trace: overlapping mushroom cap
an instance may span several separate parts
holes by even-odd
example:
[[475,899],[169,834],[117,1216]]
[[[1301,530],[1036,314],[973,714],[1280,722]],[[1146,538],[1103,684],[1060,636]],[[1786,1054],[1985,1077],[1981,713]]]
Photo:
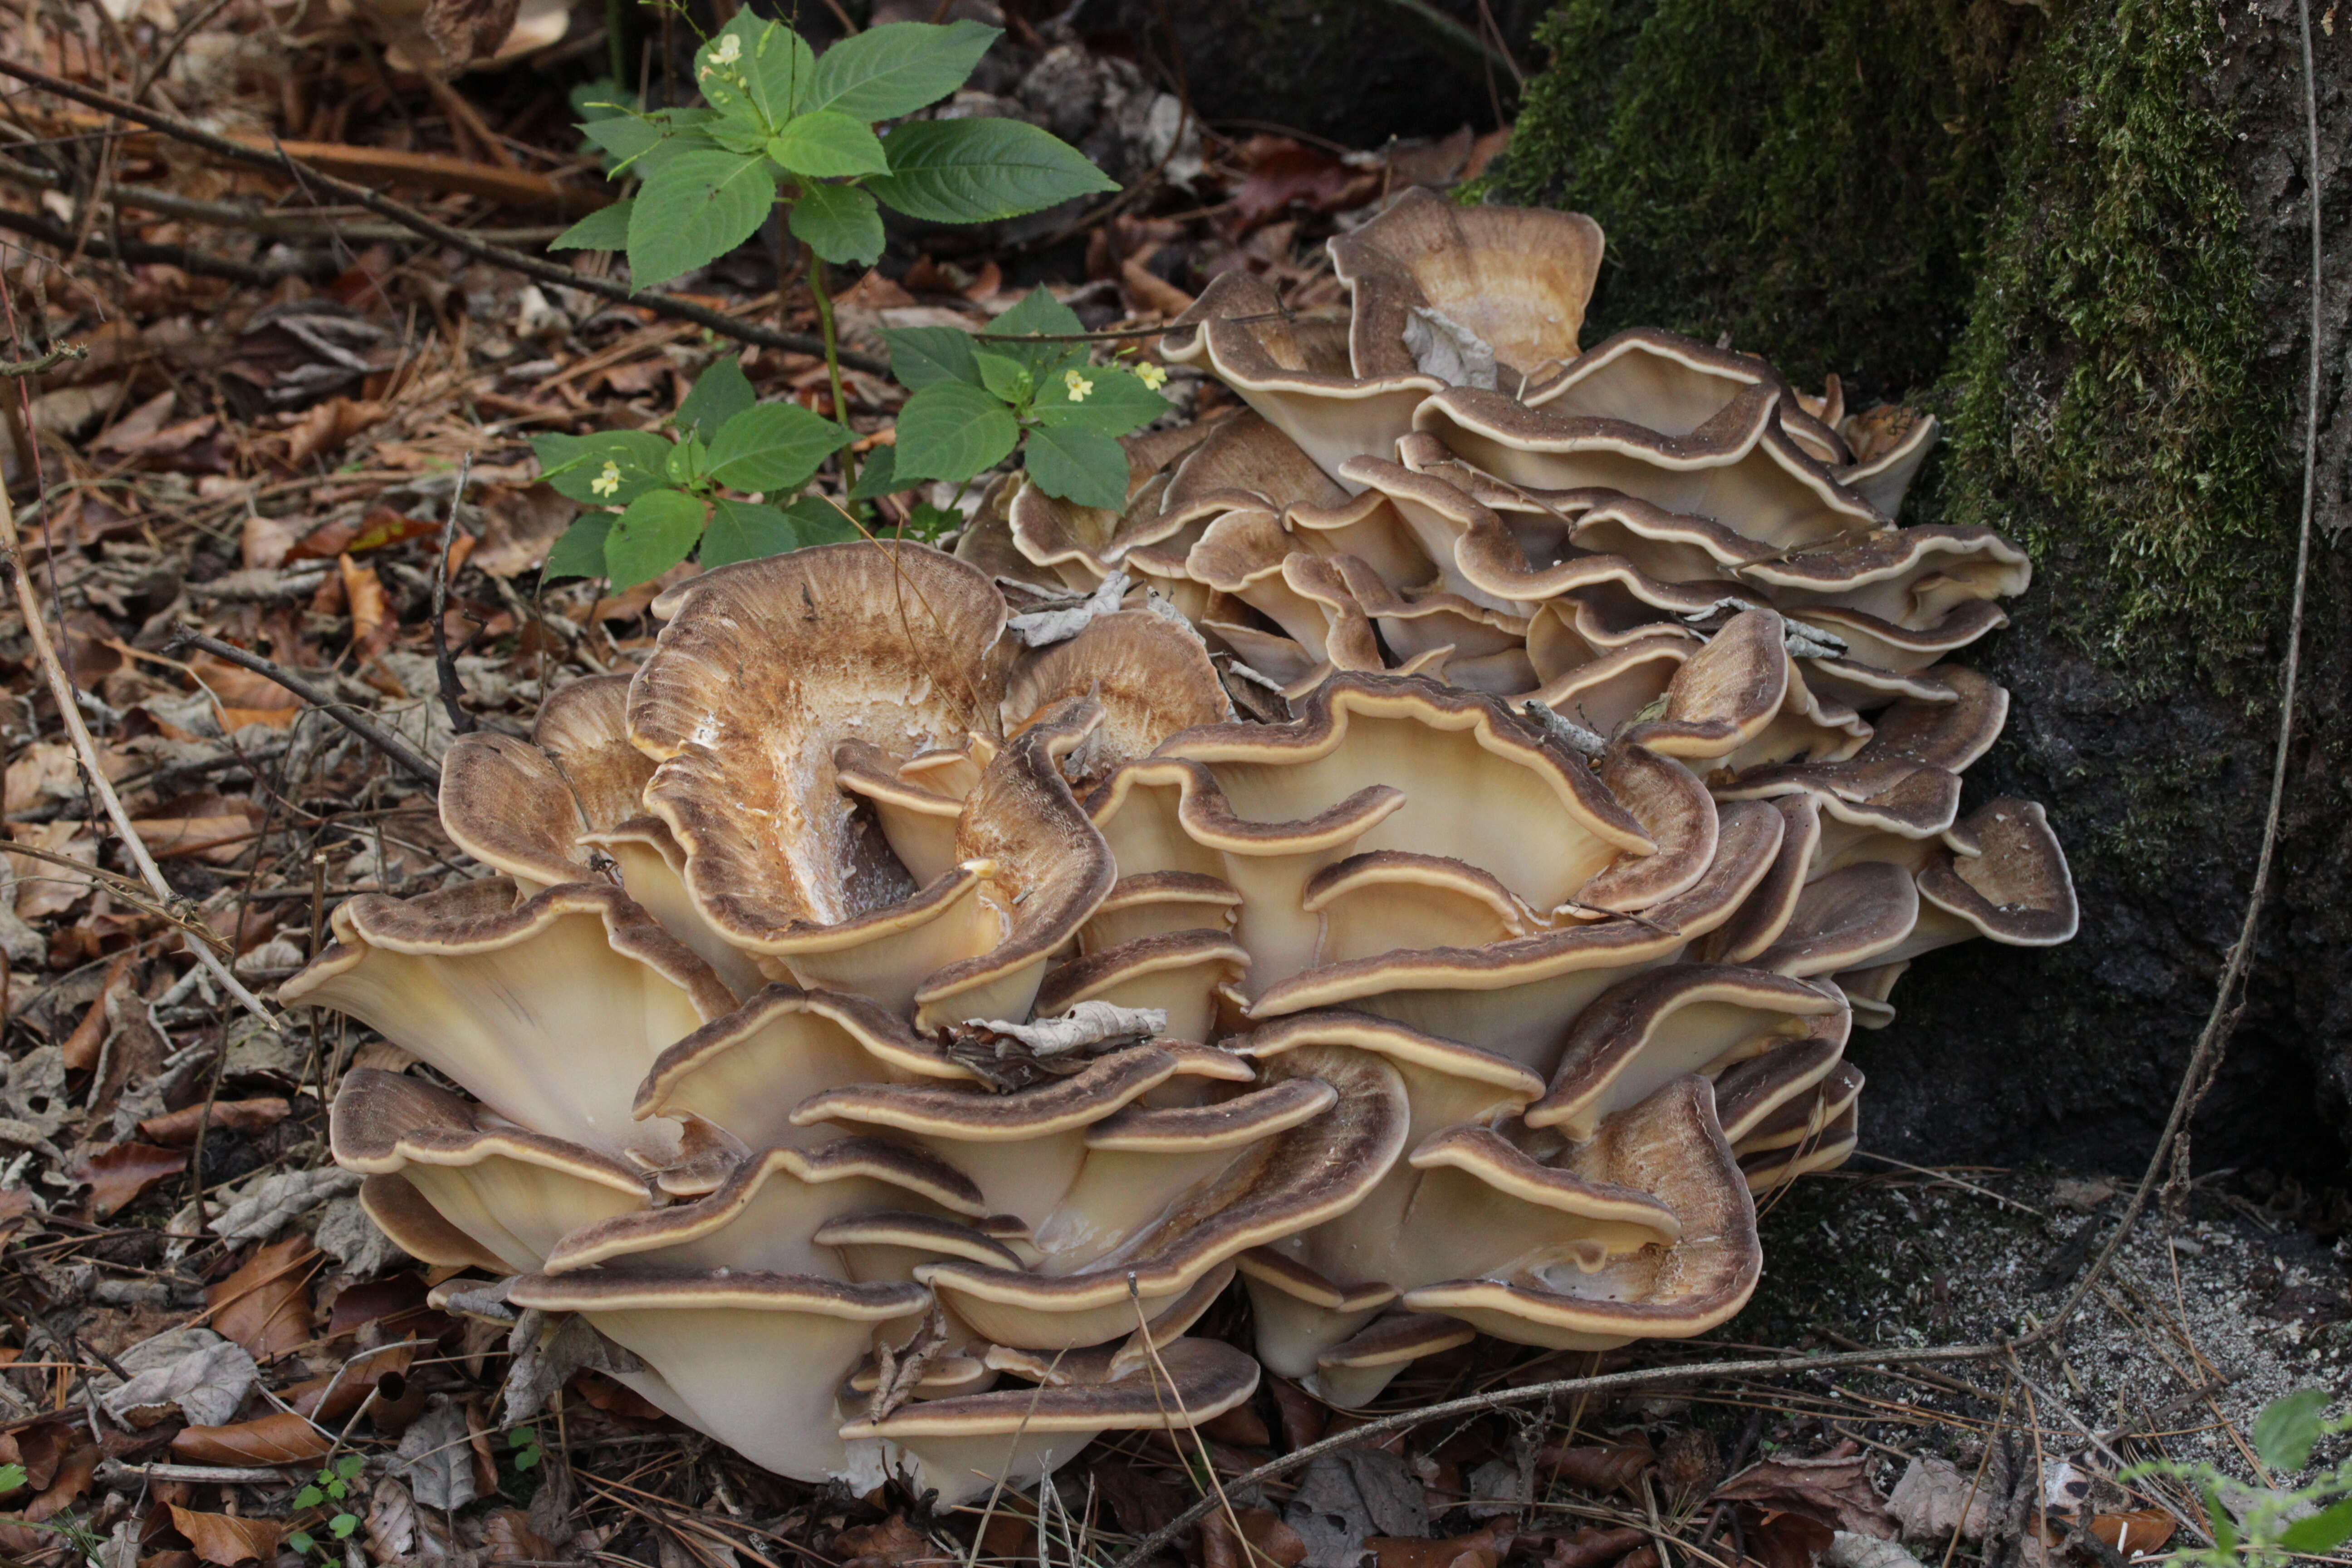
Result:
[[[1132,438],[1126,508],[1085,510],[1001,480],[954,546],[834,545],[706,573],[662,597],[659,647],[634,674],[584,679],[551,696],[530,737],[462,736],[445,769],[444,825],[494,875],[406,902],[357,899],[286,996],[350,1010],[465,1093],[382,1073],[352,1073],[334,1108],[335,1148],[385,1230],[423,1258],[512,1275],[513,1303],[582,1316],[643,1363],[633,1384],[663,1409],[783,1473],[869,1485],[894,1472],[950,1500],[1045,1473],[1101,1430],[1209,1418],[1250,1395],[1260,1364],[1359,1405],[1412,1361],[1478,1334],[1588,1350],[1709,1330],[1744,1305],[1762,1265],[1753,1196],[1853,1151],[1863,1077],[1843,1057],[1852,1028],[1890,1023],[1892,986],[1917,955],[1975,934],[2028,946],[2066,940],[2076,917],[2063,858],[2039,806],[2001,799],[1962,816],[1960,774],[2000,734],[2006,694],[1945,656],[1998,622],[2028,564],[1990,533],[1891,524],[1934,422],[1800,396],[1760,360],[1645,331],[1579,350],[1600,232],[1575,216],[1455,209],[1418,195],[1333,247],[1348,321],[1297,320],[1245,274],[1220,280],[1168,345],[1232,384],[1252,411]],[[1257,1356],[1186,1333],[1236,1278],[1252,1300]]]

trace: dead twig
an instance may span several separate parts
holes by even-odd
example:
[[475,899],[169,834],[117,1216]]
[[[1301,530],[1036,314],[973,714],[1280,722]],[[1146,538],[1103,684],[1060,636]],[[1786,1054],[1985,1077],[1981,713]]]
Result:
[[431,606],[433,642],[440,696],[456,734],[467,733],[476,727],[475,720],[463,708],[464,687],[457,675],[446,628],[450,556],[456,538],[460,502],[470,476],[471,452],[462,456],[456,486],[453,489],[432,582]]
[[80,344],[60,342],[52,344],[37,358],[21,361],[0,361],[0,378],[16,378],[39,374],[68,361],[78,361],[87,357],[87,350]]
[[194,647],[274,681],[370,743],[406,771],[438,791],[441,769],[402,738],[350,703],[341,702],[295,673],[258,655],[184,626],[176,630],[166,649],[173,653]]

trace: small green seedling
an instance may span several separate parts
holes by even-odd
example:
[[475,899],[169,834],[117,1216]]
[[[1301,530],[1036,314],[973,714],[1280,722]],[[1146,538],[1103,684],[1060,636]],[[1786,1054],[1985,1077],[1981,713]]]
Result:
[[[365,1464],[362,1455],[344,1455],[316,1473],[315,1481],[299,1490],[291,1502],[297,1510],[345,1501]],[[352,1536],[362,1521],[358,1515],[347,1509],[337,1509],[325,1522],[326,1532],[332,1541],[341,1542]],[[287,1543],[298,1552],[308,1554],[315,1551],[331,1562],[334,1553],[309,1531],[295,1531],[287,1537]]]
[[512,1462],[518,1472],[527,1472],[538,1467],[543,1459],[543,1452],[536,1427],[524,1426],[514,1429],[509,1436]]
[[[2214,1542],[2178,1553],[2176,1561],[2227,1568],[2284,1563],[2289,1558],[2328,1554],[2352,1539],[2352,1453],[2317,1468],[2301,1485],[2250,1489],[2204,1462],[2151,1461],[2123,1471],[2124,1480],[2159,1476],[2185,1483],[2201,1499]],[[2322,1388],[2306,1388],[2273,1400],[2258,1415],[2252,1435],[2255,1452],[2267,1470],[2289,1479],[2310,1468],[2314,1452],[2324,1438],[2352,1432],[2352,1410],[2328,1416],[2329,1394]]]

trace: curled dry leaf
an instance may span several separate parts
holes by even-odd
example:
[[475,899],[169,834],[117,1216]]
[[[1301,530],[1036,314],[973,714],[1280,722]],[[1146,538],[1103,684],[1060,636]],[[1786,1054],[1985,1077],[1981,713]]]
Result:
[[207,1304],[214,1309],[214,1325],[218,1331],[244,1346],[257,1361],[268,1362],[309,1342],[312,1334],[306,1280],[311,1266],[320,1257],[307,1237],[297,1235],[257,1249],[242,1267],[207,1290]]
[[1512,1545],[1515,1532],[1507,1523],[1498,1522],[1473,1533],[1437,1541],[1376,1537],[1367,1540],[1364,1545],[1375,1554],[1377,1568],[1494,1568]]
[[416,1549],[416,1510],[409,1489],[397,1480],[387,1477],[377,1482],[370,1498],[365,1527],[371,1555],[378,1561],[393,1561],[406,1558]]
[[1830,1528],[1891,1540],[1897,1527],[1868,1479],[1864,1456],[1806,1459],[1777,1458],[1752,1465],[1714,1492],[1717,1500],[1754,1502],[1766,1509],[1799,1514]]
[[1552,1539],[1543,1568],[1603,1568],[1648,1543],[1645,1531],[1629,1527],[1583,1527],[1568,1535]]
[[208,1108],[201,1102],[140,1122],[140,1132],[152,1142],[167,1147],[179,1148],[193,1145],[201,1128],[247,1133],[262,1131],[285,1119],[290,1112],[289,1101],[279,1097],[215,1102]]
[[523,1510],[509,1508],[495,1511],[484,1524],[484,1540],[492,1562],[540,1562],[559,1558],[558,1547],[533,1531]]
[[198,1559],[226,1568],[251,1560],[269,1561],[275,1556],[285,1528],[281,1521],[199,1512],[170,1505],[173,1527],[188,1538]]
[[2098,1514],[2092,1520],[2089,1529],[2093,1536],[2128,1557],[2158,1552],[2169,1543],[2179,1526],[2172,1515],[2162,1508],[2150,1508],[2125,1512]]
[[102,1393],[100,1402],[110,1415],[134,1428],[153,1425],[175,1411],[198,1427],[229,1423],[257,1379],[257,1368],[246,1349],[204,1328],[186,1328],[162,1334],[125,1352],[121,1363],[131,1379]]
[[188,1463],[240,1466],[306,1463],[326,1454],[331,1446],[328,1436],[305,1417],[290,1410],[274,1410],[255,1419],[226,1426],[194,1426],[186,1428],[172,1440],[171,1451],[175,1458]]
[[1538,1469],[1592,1493],[1623,1492],[1630,1496],[1639,1494],[1642,1477],[1656,1461],[1645,1437],[1638,1442],[1545,1448],[1538,1454]]
[[185,1171],[189,1158],[187,1152],[131,1141],[96,1153],[73,1169],[74,1177],[89,1184],[94,1216],[104,1219],[129,1205],[159,1182]]
[[902,1516],[895,1513],[880,1522],[845,1530],[836,1537],[835,1552],[843,1558],[845,1568],[903,1568],[906,1564],[938,1558],[942,1555],[930,1541]]

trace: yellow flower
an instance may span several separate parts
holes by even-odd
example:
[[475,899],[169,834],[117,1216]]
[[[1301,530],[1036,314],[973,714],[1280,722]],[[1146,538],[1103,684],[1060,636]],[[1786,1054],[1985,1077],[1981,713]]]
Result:
[[1137,366],[1135,373],[1138,379],[1149,389],[1156,392],[1165,385],[1169,378],[1167,370],[1160,364],[1147,363]]
[[592,482],[591,490],[597,495],[609,497],[616,493],[621,486],[622,475],[615,462],[609,460],[604,464],[600,476]]
[[1094,387],[1093,382],[1082,375],[1077,369],[1073,368],[1066,372],[1064,378],[1070,401],[1074,403],[1079,402],[1091,393]]

